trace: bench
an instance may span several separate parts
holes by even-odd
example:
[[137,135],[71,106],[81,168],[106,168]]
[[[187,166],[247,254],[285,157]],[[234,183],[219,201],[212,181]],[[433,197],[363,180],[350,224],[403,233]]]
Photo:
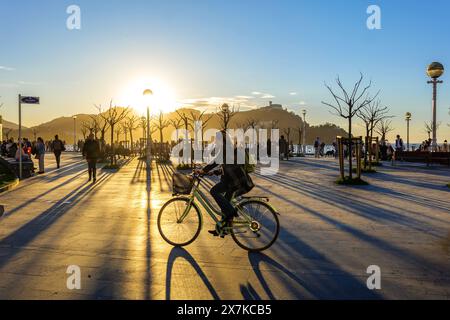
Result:
[[426,163],[428,167],[431,164],[438,164],[450,166],[450,152],[439,152],[417,151],[403,151],[399,152],[395,152],[395,161],[407,162]]
[[[17,161],[13,158],[8,158],[0,157],[0,165],[1,165],[7,168],[18,177],[19,175],[19,162]],[[28,178],[32,176],[34,171],[34,166],[33,162],[29,161],[23,161],[22,164],[22,178]]]

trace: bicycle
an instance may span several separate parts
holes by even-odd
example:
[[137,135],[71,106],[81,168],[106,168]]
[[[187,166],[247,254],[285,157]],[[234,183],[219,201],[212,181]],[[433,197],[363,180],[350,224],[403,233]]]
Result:
[[[176,247],[181,247],[186,246],[194,242],[200,234],[203,224],[203,215],[197,203],[198,201],[217,225],[222,216],[221,212],[216,210],[206,196],[200,189],[200,185],[202,176],[197,174],[190,174],[193,180],[191,189],[188,195],[181,196],[178,194],[174,194],[174,198],[165,203],[159,212],[157,222],[159,231],[163,239],[168,243]],[[269,198],[265,197],[233,197],[231,203],[237,210],[237,214],[228,227],[223,227],[218,230],[221,236],[226,232],[230,234],[235,243],[240,247],[250,252],[258,252],[266,250],[274,244],[279,234],[280,226],[278,218],[279,214],[269,203]]]

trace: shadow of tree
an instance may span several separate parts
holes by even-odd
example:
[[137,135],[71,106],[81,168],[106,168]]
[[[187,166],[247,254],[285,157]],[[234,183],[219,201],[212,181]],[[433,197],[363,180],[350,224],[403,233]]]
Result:
[[184,248],[174,247],[171,251],[168,258],[166,274],[166,300],[171,300],[171,290],[172,272],[175,261],[179,258],[182,258],[190,264],[194,269],[207,288],[214,300],[221,300],[215,289],[201,268],[195,260]]

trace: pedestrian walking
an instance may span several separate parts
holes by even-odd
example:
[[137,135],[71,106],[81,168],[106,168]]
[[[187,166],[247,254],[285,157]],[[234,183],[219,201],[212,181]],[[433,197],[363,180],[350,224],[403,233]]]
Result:
[[279,140],[279,145],[280,159],[283,160],[286,158],[288,158],[288,143],[284,137],[283,135],[282,135]]
[[43,174],[45,171],[44,165],[45,151],[45,145],[43,140],[40,136],[37,140],[36,145],[36,159],[38,159],[39,163],[39,169],[38,174]]
[[314,143],[315,154],[315,158],[319,158],[320,154],[320,148],[321,142],[320,144],[320,139],[321,138],[317,137]]
[[404,149],[404,144],[402,139],[399,134],[398,136],[397,134],[397,139],[395,141],[395,151],[398,152],[402,152]]
[[94,134],[90,133],[83,146],[82,153],[84,157],[85,157],[88,164],[89,182],[93,179],[93,183],[97,182],[96,181],[96,166],[98,158],[100,153],[100,149],[99,142],[95,139],[94,138]]
[[61,154],[64,150],[65,152],[65,147],[62,141],[60,140],[58,135],[55,135],[55,140],[52,141],[50,149],[53,150],[53,154],[54,152],[58,170],[60,167],[60,162]]

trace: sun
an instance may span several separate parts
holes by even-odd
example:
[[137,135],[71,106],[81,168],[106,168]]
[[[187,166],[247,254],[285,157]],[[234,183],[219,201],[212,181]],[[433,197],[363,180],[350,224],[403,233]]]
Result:
[[[142,79],[135,80],[125,85],[123,90],[118,100],[119,105],[132,107],[140,115],[145,115],[147,106],[150,105],[150,112],[153,116],[161,112],[166,113],[174,111],[175,109],[179,107],[174,90],[165,83],[157,79],[152,79],[140,78]],[[150,89],[153,93],[152,97],[146,96],[144,97],[143,93],[145,89]]]

